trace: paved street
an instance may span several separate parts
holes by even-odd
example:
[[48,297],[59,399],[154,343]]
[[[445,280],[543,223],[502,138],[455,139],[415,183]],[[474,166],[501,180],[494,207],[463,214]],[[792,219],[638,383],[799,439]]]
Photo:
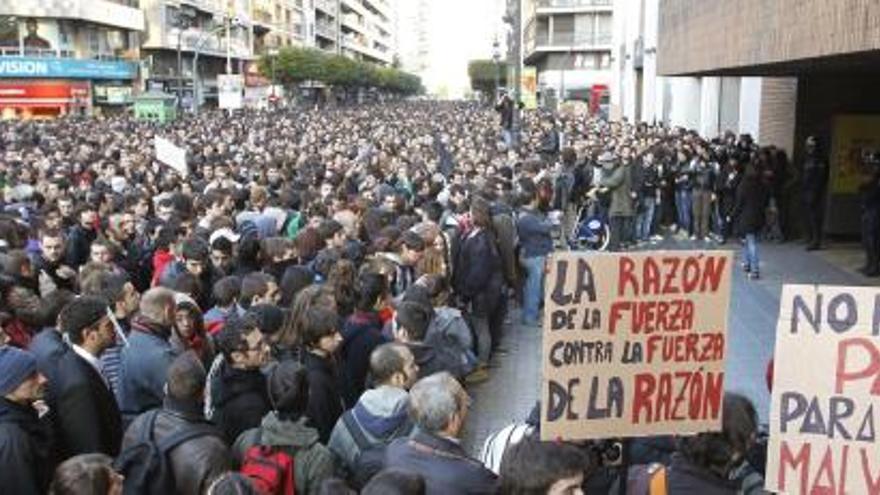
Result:
[[[854,246],[846,245],[819,252],[806,252],[801,244],[761,244],[760,249],[762,279],[757,281],[748,280],[739,268],[739,251],[734,275],[729,322],[729,340],[726,388],[749,396],[755,402],[763,423],[768,421],[770,397],[765,384],[766,366],[773,353],[775,328],[782,285],[786,283],[816,283],[836,285],[877,285],[879,279],[867,279],[854,271],[862,255]],[[523,420],[537,400],[540,388],[540,357],[541,337],[538,328],[526,328],[516,325],[510,328],[502,345],[508,352],[498,357],[489,381],[469,388],[474,400],[465,437],[466,445],[474,455],[478,455],[486,436],[514,420]],[[659,247],[671,249],[703,248],[695,243],[670,241]],[[509,319],[518,321],[518,312]],[[732,243],[725,248],[735,248]]]

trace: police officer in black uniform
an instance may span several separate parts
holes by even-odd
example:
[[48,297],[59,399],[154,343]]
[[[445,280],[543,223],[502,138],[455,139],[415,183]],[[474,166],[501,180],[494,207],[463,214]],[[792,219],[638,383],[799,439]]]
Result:
[[806,139],[805,148],[806,156],[803,167],[802,190],[802,198],[804,205],[804,211],[806,223],[807,245],[807,250],[816,250],[821,248],[822,233],[825,204],[824,200],[829,176],[829,168],[827,160],[822,156],[818,141],[815,136],[811,136]]
[[866,265],[860,270],[865,276],[872,277],[880,276],[880,162],[876,163],[869,163],[870,171],[865,177],[859,188],[862,210],[861,224],[862,242],[866,257]]

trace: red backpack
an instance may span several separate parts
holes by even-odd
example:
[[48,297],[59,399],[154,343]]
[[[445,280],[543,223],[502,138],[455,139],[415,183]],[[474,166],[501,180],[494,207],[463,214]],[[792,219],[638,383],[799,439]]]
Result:
[[241,473],[249,478],[257,491],[262,495],[295,495],[294,466],[294,458],[282,449],[272,446],[256,445],[247,449],[240,469]]

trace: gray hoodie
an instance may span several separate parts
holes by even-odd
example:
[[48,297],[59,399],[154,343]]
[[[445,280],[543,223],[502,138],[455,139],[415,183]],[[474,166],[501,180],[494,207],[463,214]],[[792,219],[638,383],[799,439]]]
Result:
[[[364,392],[355,407],[350,410],[352,415],[371,445],[382,443],[388,443],[394,439],[408,435],[412,429],[412,424],[408,417],[408,406],[409,396],[407,391],[399,388],[388,386],[380,386]],[[357,444],[341,417],[335,425],[328,443],[328,448],[332,451],[341,467],[350,471],[361,452]]]
[[307,425],[305,417],[295,421],[286,421],[279,418],[276,412],[270,412],[263,419],[260,427],[245,431],[237,439],[232,449],[236,465],[240,466],[248,449],[258,445],[282,447],[294,458],[294,475],[296,492],[309,495],[318,494],[323,480],[334,476],[334,463],[333,456],[327,448],[320,444],[317,430]]

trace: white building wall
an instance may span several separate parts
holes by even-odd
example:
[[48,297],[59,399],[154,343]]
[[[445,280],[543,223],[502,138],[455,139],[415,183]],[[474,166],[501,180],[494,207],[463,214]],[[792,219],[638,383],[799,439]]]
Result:
[[[658,36],[658,19],[660,0],[616,0],[614,6],[614,47],[611,80],[612,117],[619,117],[634,121],[637,114],[643,122],[664,122],[669,125],[695,129],[707,138],[715,137],[726,130],[721,128],[735,122],[737,126],[730,130],[759,136],[762,78],[739,78],[739,91],[736,80],[723,82],[717,77],[663,77],[656,73],[656,51]],[[635,42],[641,36],[643,40],[642,91],[640,112],[636,111],[637,72],[634,66]],[[640,20],[643,15],[645,23],[640,27]],[[643,4],[645,12],[639,12]]]
[[741,134],[750,134],[755,140],[759,136],[760,130],[760,120],[762,96],[762,78],[758,77],[742,77],[740,85],[740,106],[739,115],[740,115],[738,132]]
[[666,104],[669,108],[668,115],[668,123],[673,126],[679,126],[691,129],[700,129],[701,109],[701,91],[702,87],[700,78],[692,77],[665,78],[669,89]]

